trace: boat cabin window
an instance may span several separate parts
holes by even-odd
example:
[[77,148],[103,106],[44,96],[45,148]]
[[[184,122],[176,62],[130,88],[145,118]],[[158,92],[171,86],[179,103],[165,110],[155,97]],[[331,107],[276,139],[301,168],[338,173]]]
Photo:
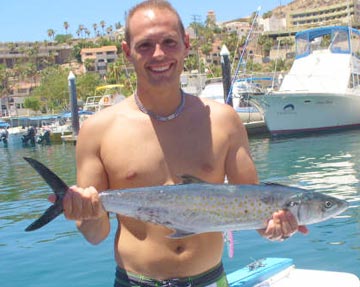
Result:
[[[327,49],[333,53],[342,53],[347,54],[351,52],[356,56],[360,58],[360,37],[359,33],[352,29],[346,29],[341,27],[337,29],[329,29],[325,28],[313,29],[300,33],[296,35],[296,58],[304,57],[317,50],[325,50]],[[349,42],[349,34],[351,40]]]
[[348,35],[348,31],[339,30],[334,33],[332,40],[330,44],[330,50],[335,53],[349,53],[350,51]]
[[354,56],[357,56],[355,57],[360,58],[360,36],[357,34],[352,33],[351,36],[351,40],[352,46],[351,48]]
[[349,83],[349,88],[359,88],[360,86],[360,76],[359,74],[355,74],[353,72],[350,76]]

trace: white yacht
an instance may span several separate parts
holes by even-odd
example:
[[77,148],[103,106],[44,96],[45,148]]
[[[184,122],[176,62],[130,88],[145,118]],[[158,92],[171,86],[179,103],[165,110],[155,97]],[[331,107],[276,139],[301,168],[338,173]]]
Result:
[[289,72],[284,78],[278,91],[274,91],[262,96],[253,97],[253,100],[258,102],[262,107],[267,127],[272,135],[290,134],[314,131],[340,129],[360,126],[360,31],[347,26],[331,26],[311,29],[299,32],[295,35],[296,45],[296,54],[294,63]]

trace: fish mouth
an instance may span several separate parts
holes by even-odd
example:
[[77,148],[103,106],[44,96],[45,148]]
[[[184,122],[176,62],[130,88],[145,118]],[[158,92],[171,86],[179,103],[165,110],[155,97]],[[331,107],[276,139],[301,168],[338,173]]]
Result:
[[338,214],[342,213],[343,212],[350,207],[350,206],[349,202],[345,201],[344,200],[340,206],[339,205],[339,210]]

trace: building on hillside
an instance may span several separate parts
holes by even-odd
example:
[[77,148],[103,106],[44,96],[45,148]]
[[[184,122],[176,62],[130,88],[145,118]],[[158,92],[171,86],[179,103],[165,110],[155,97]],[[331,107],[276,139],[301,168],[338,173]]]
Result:
[[357,28],[360,24],[360,0],[349,0],[347,1],[340,1],[336,4],[332,5],[323,5],[317,8],[311,9],[304,9],[293,11],[288,12],[286,20],[287,24],[287,29],[293,31],[298,31],[314,27],[322,26],[337,25],[347,25],[349,24]]
[[287,23],[286,22],[286,18],[280,18],[274,15],[270,17],[265,19],[261,19],[261,24],[263,28],[263,32],[278,31],[286,31],[286,27]]
[[60,64],[69,63],[72,51],[72,47],[66,44],[59,44],[51,42],[8,42],[6,43],[0,43],[0,65],[4,65],[8,68],[14,68],[14,66],[21,63],[25,63],[33,61],[37,64],[37,69],[41,70],[47,62],[49,63]]
[[24,106],[25,99],[30,95],[32,91],[36,86],[35,84],[31,83],[24,82],[20,82],[12,86],[9,95],[1,98],[1,105],[0,116],[9,117],[30,116],[36,113],[26,108]]
[[104,46],[99,48],[83,48],[80,53],[81,55],[81,60],[84,65],[85,72],[89,71],[93,71],[98,72],[102,76],[106,75],[107,69],[108,64],[116,61],[117,57],[117,46]]
[[237,37],[246,37],[249,32],[251,28],[251,25],[248,18],[244,18],[246,19],[238,19],[221,23],[221,24],[218,25],[228,33],[235,33],[239,36]]
[[216,22],[216,15],[215,11],[211,10],[209,10],[207,14],[207,18],[209,22],[211,22],[215,24]]

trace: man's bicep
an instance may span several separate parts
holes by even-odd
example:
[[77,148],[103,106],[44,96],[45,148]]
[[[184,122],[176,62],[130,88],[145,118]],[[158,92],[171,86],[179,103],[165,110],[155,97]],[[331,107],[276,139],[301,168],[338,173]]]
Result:
[[258,183],[258,180],[256,168],[251,156],[250,152],[248,139],[246,129],[239,119],[239,122],[236,126],[235,131],[232,135],[226,160],[226,173],[229,183],[240,184],[254,184]]
[[95,187],[96,189],[100,191],[108,188],[107,176],[99,154],[98,148],[95,142],[88,143],[82,139],[77,143],[76,155],[77,175],[77,185],[84,188],[91,186]]
[[226,166],[226,172],[229,183],[238,184],[257,184],[258,180],[256,168],[254,163],[248,151],[241,147],[234,153],[229,153],[228,156]]

